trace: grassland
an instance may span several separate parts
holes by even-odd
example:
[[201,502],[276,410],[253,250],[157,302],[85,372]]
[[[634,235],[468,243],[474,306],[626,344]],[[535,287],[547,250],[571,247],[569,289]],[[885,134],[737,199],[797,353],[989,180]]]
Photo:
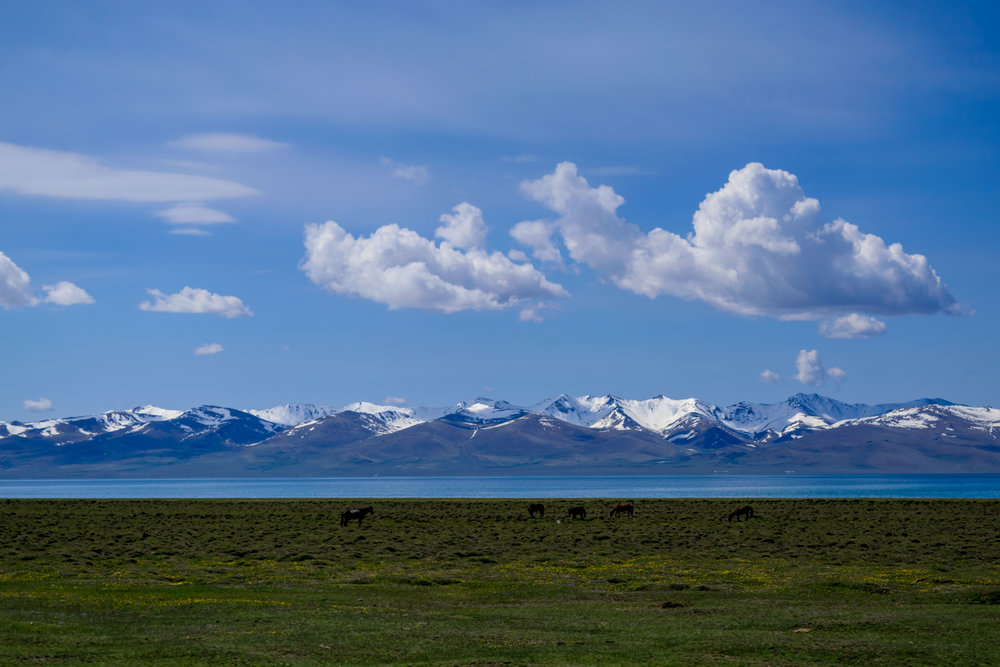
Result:
[[[1000,664],[1000,548],[997,501],[849,500],[754,500],[757,518],[743,522],[721,520],[734,503],[721,500],[637,500],[635,518],[607,519],[611,501],[546,501],[545,519],[528,519],[527,501],[373,500],[375,514],[361,526],[339,527],[339,512],[364,500],[249,501],[131,500],[99,501],[0,501],[0,663],[37,662],[115,664],[593,664]],[[568,507],[585,504],[588,520],[568,520]]]

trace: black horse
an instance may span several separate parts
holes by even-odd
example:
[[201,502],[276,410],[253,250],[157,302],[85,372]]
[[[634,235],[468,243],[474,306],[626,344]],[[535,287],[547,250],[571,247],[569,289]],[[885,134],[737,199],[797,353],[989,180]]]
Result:
[[613,517],[617,518],[624,514],[631,518],[634,514],[634,505],[631,502],[627,503],[619,503],[613,507],[608,517]]
[[575,507],[569,508],[568,512],[568,516],[573,519],[586,519],[586,510],[584,506],[579,506]]
[[374,513],[373,507],[370,504],[368,507],[357,509],[348,509],[341,514],[340,523],[341,526],[347,526],[349,522],[355,520],[358,522],[358,526],[360,527],[365,516],[369,514],[373,515]]
[[535,518],[536,512],[539,518],[544,518],[544,505],[540,503],[533,503],[528,505],[528,511],[531,518]]

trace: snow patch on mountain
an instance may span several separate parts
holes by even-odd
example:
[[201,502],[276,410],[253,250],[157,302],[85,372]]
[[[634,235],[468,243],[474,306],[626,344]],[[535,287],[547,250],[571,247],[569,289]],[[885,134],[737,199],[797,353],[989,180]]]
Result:
[[935,427],[939,422],[956,419],[964,422],[972,429],[992,433],[996,430],[1000,431],[1000,410],[987,407],[979,407],[935,404],[935,405],[892,410],[884,414],[834,425],[839,427],[848,423],[868,424],[894,428],[923,429]]
[[479,397],[471,400],[459,402],[448,414],[459,415],[469,421],[476,422],[491,422],[499,420],[513,420],[529,412],[525,408],[513,405],[506,401]]
[[196,422],[206,428],[216,428],[224,423],[234,419],[233,411],[227,408],[205,405],[187,411],[183,416]]
[[55,444],[63,444],[100,435],[106,433],[139,428],[150,422],[171,420],[180,417],[184,412],[148,405],[126,410],[113,410],[94,415],[63,418],[53,418],[27,423],[16,422],[12,423],[0,422],[0,437],[14,436],[53,439],[61,439]]
[[411,409],[387,406],[364,402],[357,402],[346,406],[341,412],[353,412],[366,415],[373,419],[369,423],[374,432],[378,434],[392,433],[420,424],[425,420],[413,417]]
[[131,412],[136,415],[141,417],[149,421],[167,420],[176,418],[183,414],[183,411],[167,409],[152,405],[146,405],[134,408]]
[[787,425],[780,431],[783,435],[803,430],[815,430],[824,428],[830,425],[825,419],[803,413],[797,413],[787,419]]
[[995,409],[988,407],[977,407],[954,405],[947,408],[947,409],[957,415],[970,422],[973,427],[978,429],[991,431],[994,429],[1000,429],[1000,409]]
[[268,421],[287,426],[294,426],[335,414],[337,410],[329,407],[310,404],[285,404],[262,410],[250,409],[245,411],[248,413]]

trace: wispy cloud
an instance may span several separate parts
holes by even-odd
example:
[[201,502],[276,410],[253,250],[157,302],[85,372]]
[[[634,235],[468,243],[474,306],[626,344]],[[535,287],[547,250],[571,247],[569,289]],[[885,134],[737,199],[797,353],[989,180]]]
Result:
[[168,142],[169,146],[190,150],[209,152],[232,153],[255,153],[275,151],[289,148],[288,144],[244,134],[215,132],[217,133],[197,133],[187,134],[179,138]]
[[256,190],[233,181],[199,175],[120,169],[105,166],[92,158],[75,153],[20,146],[0,142],[0,189],[8,189],[21,194],[66,198],[147,202],[199,201],[246,196],[256,194]]
[[174,224],[213,224],[234,222],[235,220],[232,216],[222,211],[210,208],[198,203],[180,203],[170,208],[158,212],[154,215]]
[[409,181],[419,186],[427,184],[431,180],[431,175],[429,167],[425,165],[412,165],[404,164],[383,156],[380,159],[382,166],[388,169],[394,177]]
[[591,174],[595,176],[634,176],[653,175],[655,172],[637,167],[624,165],[611,165],[607,166],[593,168],[586,170]]
[[169,295],[153,288],[146,291],[153,297],[153,301],[144,301],[139,304],[140,309],[146,311],[178,313],[214,314],[229,318],[252,316],[252,312],[237,296],[225,296],[212,293],[207,290],[198,288],[184,287],[180,292]]
[[501,161],[509,163],[521,163],[519,164],[536,162],[538,159],[535,155],[524,153],[513,155],[505,155],[501,157]]
[[224,351],[224,347],[218,343],[206,343],[194,349],[194,354],[200,356],[217,354]]
[[886,324],[876,318],[858,313],[852,313],[835,319],[824,322],[820,325],[819,332],[826,337],[840,339],[866,338],[884,335],[886,331]]

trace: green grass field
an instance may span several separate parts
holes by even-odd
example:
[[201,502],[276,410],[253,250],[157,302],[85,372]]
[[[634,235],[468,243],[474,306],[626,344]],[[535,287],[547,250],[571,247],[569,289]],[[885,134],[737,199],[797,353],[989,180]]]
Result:
[[[35,662],[117,664],[439,664],[476,665],[548,663],[781,665],[826,664],[1000,664],[1000,502],[905,500],[753,500],[758,517],[742,522],[722,520],[736,502],[723,500],[637,500],[635,518],[607,519],[612,501],[545,500],[545,519],[528,519],[527,500],[363,500],[226,500],[0,501],[0,664]],[[361,526],[339,527],[340,511],[372,502],[376,513]],[[566,509],[582,503],[588,510],[587,520],[569,520]]]

